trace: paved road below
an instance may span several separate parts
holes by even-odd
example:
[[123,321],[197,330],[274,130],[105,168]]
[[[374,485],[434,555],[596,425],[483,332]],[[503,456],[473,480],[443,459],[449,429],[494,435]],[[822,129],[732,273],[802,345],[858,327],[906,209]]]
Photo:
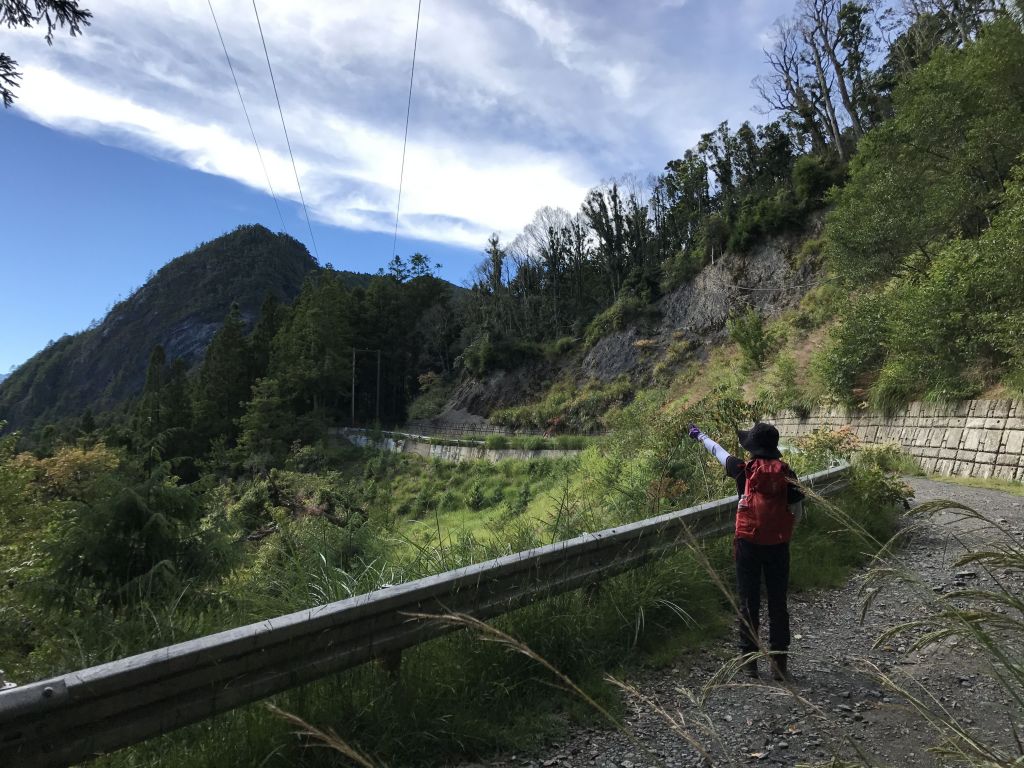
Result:
[[[899,637],[877,649],[872,647],[879,634],[888,627],[925,615],[923,602],[942,592],[967,586],[992,587],[994,578],[1022,594],[1021,573],[997,572],[991,575],[976,567],[957,567],[954,562],[965,552],[991,542],[995,534],[944,513],[914,532],[894,562],[920,579],[918,587],[895,583],[881,590],[862,624],[862,573],[841,589],[792,596],[791,607],[794,638],[791,663],[794,679],[788,689],[769,682],[740,685],[739,680],[716,688],[702,705],[695,704],[696,695],[728,659],[731,649],[697,651],[671,668],[643,671],[630,680],[645,700],[632,700],[625,733],[594,728],[575,728],[562,743],[552,744],[541,754],[498,757],[486,766],[597,766],[601,768],[635,768],[653,766],[826,764],[835,757],[868,765],[928,766],[941,764],[928,750],[940,740],[936,732],[866,668],[871,664],[942,707],[967,729],[979,732],[984,740],[1013,749],[1012,723],[1024,734],[1024,713],[1012,707],[1007,695],[994,681],[980,651],[965,641],[949,641],[916,654],[908,652],[911,637]],[[969,505],[1002,522],[1020,546],[1024,535],[1024,498],[999,492],[912,478],[917,503],[935,499],[949,499]]]

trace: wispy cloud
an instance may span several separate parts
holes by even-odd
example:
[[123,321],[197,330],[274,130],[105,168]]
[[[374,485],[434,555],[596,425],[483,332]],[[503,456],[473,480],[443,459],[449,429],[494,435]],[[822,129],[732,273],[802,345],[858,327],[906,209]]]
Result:
[[[723,118],[746,119],[754,97],[745,87],[758,68],[758,33],[789,8],[789,1],[709,3],[662,0],[594,3],[545,0],[424,0],[403,205],[403,234],[478,248],[491,230],[513,236],[543,204],[576,209],[589,186],[620,172],[656,170]],[[47,125],[132,147],[261,189],[266,186],[205,0],[108,0],[93,7],[95,22],[81,38],[61,39],[49,49],[30,32],[0,32],[0,48],[17,57],[26,70],[17,109]],[[387,232],[393,227],[416,0],[296,0],[287,3],[264,0],[260,10],[307,202],[318,220],[347,227]],[[296,189],[249,0],[213,0],[276,192],[297,200]]]

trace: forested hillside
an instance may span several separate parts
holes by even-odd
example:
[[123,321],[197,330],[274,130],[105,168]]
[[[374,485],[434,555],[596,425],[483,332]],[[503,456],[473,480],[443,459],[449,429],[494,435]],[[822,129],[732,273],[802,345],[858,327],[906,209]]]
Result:
[[237,305],[241,321],[251,328],[267,295],[289,304],[300,290],[306,275],[317,267],[302,244],[285,235],[276,235],[261,226],[245,226],[176,258],[160,269],[142,286],[110,309],[106,317],[85,331],[61,337],[13,372],[0,388],[0,416],[15,426],[41,425],[81,416],[87,408],[99,413],[140,394],[145,379],[147,362],[155,346],[161,346],[168,361],[178,360],[186,371],[196,365],[233,304]]

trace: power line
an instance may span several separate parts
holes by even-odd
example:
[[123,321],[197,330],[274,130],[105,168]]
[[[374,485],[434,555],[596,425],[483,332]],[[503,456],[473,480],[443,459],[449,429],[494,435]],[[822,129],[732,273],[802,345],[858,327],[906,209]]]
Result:
[[396,255],[401,200],[404,177],[404,169],[410,120],[414,78],[422,4],[422,0],[419,0],[418,4],[410,79],[402,156],[395,222],[392,256]]
[[275,203],[282,224],[282,228],[287,234],[287,230],[278,199],[272,185],[266,165],[255,134],[240,88],[233,65],[231,60],[212,4],[212,0],[207,0],[228,66],[231,73],[252,138],[270,191]]
[[319,262],[318,251],[301,185],[291,145],[275,80],[255,0],[253,0],[253,6],[269,71],[287,145],[299,193],[315,254]]

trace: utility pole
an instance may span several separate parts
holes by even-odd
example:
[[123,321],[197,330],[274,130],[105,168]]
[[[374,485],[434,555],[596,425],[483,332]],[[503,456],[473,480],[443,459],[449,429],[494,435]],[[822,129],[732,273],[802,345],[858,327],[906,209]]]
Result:
[[353,346],[352,351],[352,369],[351,392],[351,425],[354,427],[356,423],[356,368],[357,352],[376,352],[377,356],[377,371],[376,392],[375,415],[376,420],[379,425],[380,419],[380,399],[381,377],[381,359],[382,351],[379,349],[375,350],[369,349],[359,349]]

